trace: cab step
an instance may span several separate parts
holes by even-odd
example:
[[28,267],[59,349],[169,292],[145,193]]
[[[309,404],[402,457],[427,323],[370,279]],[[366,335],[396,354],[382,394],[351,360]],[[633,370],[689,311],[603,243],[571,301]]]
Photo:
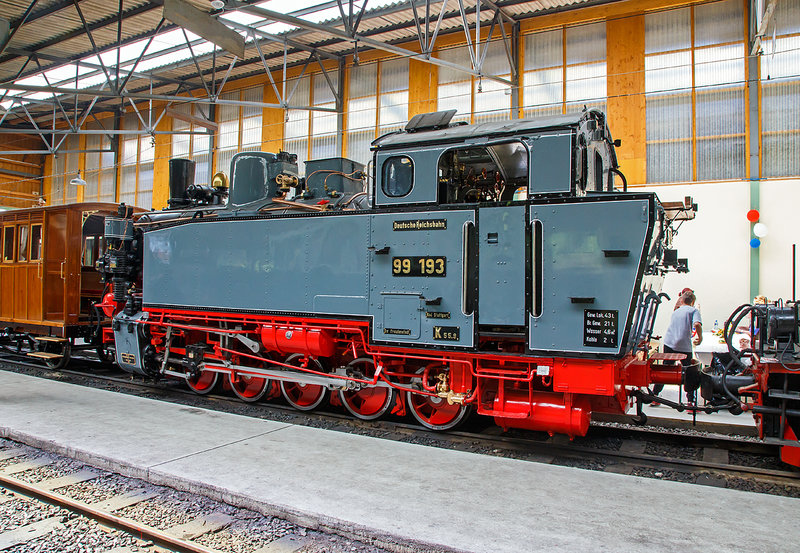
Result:
[[34,337],[35,340],[45,342],[62,343],[68,341],[64,338],[55,337],[47,336],[37,336],[39,337]]
[[63,357],[63,355],[54,353],[42,352],[28,352],[27,356],[46,360],[50,360],[59,359]]

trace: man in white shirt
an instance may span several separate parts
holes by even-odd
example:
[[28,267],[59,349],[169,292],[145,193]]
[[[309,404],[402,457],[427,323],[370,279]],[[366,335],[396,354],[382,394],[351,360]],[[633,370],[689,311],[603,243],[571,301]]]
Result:
[[[664,353],[681,353],[685,357],[680,361],[685,368],[692,365],[692,344],[699,345],[702,340],[702,322],[699,310],[694,307],[696,297],[692,291],[686,291],[681,296],[682,304],[673,311],[669,325],[663,339]],[[686,378],[687,388],[691,386],[697,375],[687,373]],[[690,403],[695,401],[695,391],[687,392]],[[692,330],[696,331],[696,337],[692,339]]]

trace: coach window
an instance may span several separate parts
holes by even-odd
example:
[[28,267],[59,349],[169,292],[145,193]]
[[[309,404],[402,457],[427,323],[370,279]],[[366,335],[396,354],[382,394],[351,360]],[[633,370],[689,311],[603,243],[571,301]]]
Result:
[[18,227],[19,236],[18,243],[18,262],[26,262],[28,259],[28,248],[29,228],[26,224]]
[[439,204],[449,204],[487,202],[506,202],[524,198],[514,194],[521,189],[526,190],[528,183],[528,151],[521,142],[507,142],[484,146],[476,146],[453,149],[444,153],[440,159],[438,169],[439,194]]
[[387,159],[383,164],[382,181],[382,188],[387,197],[399,197],[406,196],[411,190],[413,186],[414,174],[414,168],[412,160],[406,156],[400,156]]
[[3,258],[4,262],[14,262],[14,227],[9,226],[4,228],[4,235]]
[[85,238],[83,251],[82,262],[82,267],[94,267],[94,262],[97,256],[96,253],[96,237],[90,236]]
[[30,261],[38,261],[41,259],[42,243],[42,224],[33,224],[31,230]]

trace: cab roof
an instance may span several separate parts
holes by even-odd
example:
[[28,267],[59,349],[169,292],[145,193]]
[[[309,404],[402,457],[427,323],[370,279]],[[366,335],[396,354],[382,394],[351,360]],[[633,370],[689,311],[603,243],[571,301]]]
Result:
[[485,137],[498,137],[514,135],[530,131],[538,131],[550,129],[560,129],[575,127],[586,118],[598,118],[603,117],[601,112],[593,110],[562,115],[533,118],[490,122],[472,125],[453,125],[443,128],[427,130],[401,131],[385,134],[372,142],[372,149],[376,150],[387,149],[394,149],[401,146],[414,146],[433,142],[437,143],[450,142],[462,142],[472,138]]

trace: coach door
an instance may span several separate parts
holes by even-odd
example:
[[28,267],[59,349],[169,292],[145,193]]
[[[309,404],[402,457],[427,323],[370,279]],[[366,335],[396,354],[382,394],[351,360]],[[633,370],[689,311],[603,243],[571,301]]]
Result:
[[64,295],[67,254],[66,245],[67,219],[67,212],[62,209],[46,212],[45,218],[44,263],[43,273],[44,279],[43,291],[44,303],[44,320],[51,321],[64,321]]
[[477,304],[477,254],[474,210],[448,211],[435,212],[387,213],[372,216],[370,248],[370,314],[372,318],[372,338],[374,342],[452,347],[472,347],[474,343],[474,314]]

